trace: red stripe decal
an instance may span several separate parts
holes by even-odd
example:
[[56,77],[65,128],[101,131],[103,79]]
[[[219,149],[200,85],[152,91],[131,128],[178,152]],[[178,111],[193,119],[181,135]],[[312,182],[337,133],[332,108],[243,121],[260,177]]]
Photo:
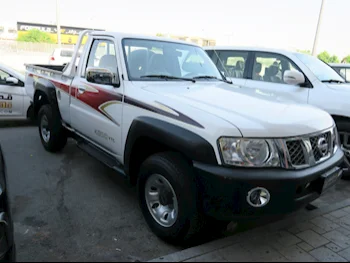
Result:
[[80,94],[76,94],[77,92],[77,88],[73,86],[69,86],[60,82],[52,81],[55,86],[60,89],[68,93],[69,95],[69,88],[70,90],[70,95],[74,97],[80,101],[88,105],[94,109],[102,114],[110,120],[114,122],[116,122],[114,120],[110,118],[107,114],[99,109],[100,106],[105,103],[111,101],[122,101],[122,95],[106,91],[97,86],[93,85],[89,83],[82,83],[82,85],[86,85],[91,87],[96,90],[96,92],[85,90],[84,93]]
[[105,114],[98,107],[105,103],[111,101],[122,101],[122,96],[123,95],[110,92],[109,92],[98,87],[99,86],[92,85],[88,83],[83,83],[81,84],[89,86],[98,91],[97,93],[95,92],[86,91],[82,94],[77,94],[77,99],[85,103],[103,114]]
[[55,86],[55,87],[60,89],[69,94],[69,86],[65,84],[59,82],[53,81],[51,79],[51,81]]
[[100,88],[99,86],[93,85],[87,82],[81,82],[81,85],[88,86],[97,91],[92,91],[86,90],[81,94],[77,94],[77,88],[72,86],[72,87],[63,83],[58,82],[56,81],[50,80],[55,86],[55,87],[69,94],[80,101],[90,106],[90,107],[104,115],[104,116],[118,125],[113,119],[104,112],[99,109],[100,106],[107,102],[113,101],[117,101],[122,102],[124,97],[124,103],[126,103],[138,107],[178,120],[200,128],[204,128],[203,126],[182,113],[175,110],[170,107],[163,104],[165,106],[178,113],[178,117],[165,111],[137,100],[128,97],[121,94],[110,92]]

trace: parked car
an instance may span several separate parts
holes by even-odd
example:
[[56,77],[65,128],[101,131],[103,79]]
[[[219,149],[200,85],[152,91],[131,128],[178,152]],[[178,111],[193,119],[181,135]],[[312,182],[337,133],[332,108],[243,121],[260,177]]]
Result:
[[[49,65],[62,65],[66,64],[70,62],[72,57],[74,53],[74,49],[60,48],[55,48],[49,59]],[[80,58],[80,54],[79,52],[79,56]]]
[[16,249],[14,239],[14,233],[12,217],[11,208],[9,199],[8,194],[8,189],[6,169],[4,154],[0,145],[0,206],[0,262],[16,262]]
[[[270,214],[284,214],[302,207],[316,199],[337,182],[342,175],[342,169],[338,166],[343,162],[344,154],[340,147],[334,121],[328,113],[312,106],[278,102],[272,95],[253,92],[228,83],[203,49],[195,44],[163,38],[110,32],[83,31],[78,38],[78,49],[84,36],[89,35],[79,65],[75,68],[76,52],[68,66],[59,69],[44,65],[26,65],[28,79],[36,76],[42,80],[34,85],[34,113],[38,117],[39,135],[43,146],[49,153],[63,150],[69,136],[76,139],[78,146],[113,169],[136,185],[141,209],[147,223],[154,233],[165,240],[180,241],[189,238],[206,226],[217,226],[238,218],[252,217]],[[94,57],[103,55],[98,61]]]
[[49,65],[62,65],[67,63],[70,62],[71,59],[74,52],[74,50],[72,49],[56,48],[51,55],[49,61]]
[[350,81],[350,64],[346,63],[329,63],[329,65],[345,80],[348,84]]
[[[296,52],[283,50],[264,48],[230,47],[206,47],[206,51],[220,70],[226,73],[233,83],[245,88],[249,88],[265,94],[278,101],[290,102],[313,105],[330,113],[334,119],[338,128],[342,147],[347,157],[344,164],[346,168],[350,169],[350,87],[339,74],[328,65],[317,58],[312,56]],[[350,171],[345,174],[347,179],[350,175]]]
[[24,82],[26,81],[24,75],[13,69],[3,64],[0,64],[0,120],[32,119],[33,115],[33,109],[30,97],[27,95]]

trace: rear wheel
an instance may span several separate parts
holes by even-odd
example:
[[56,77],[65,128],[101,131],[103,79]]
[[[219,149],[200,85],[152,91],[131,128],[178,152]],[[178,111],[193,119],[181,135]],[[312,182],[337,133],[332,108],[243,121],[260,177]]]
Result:
[[55,152],[59,151],[63,149],[67,142],[67,131],[62,125],[59,118],[55,117],[51,105],[45,105],[40,108],[38,115],[38,119],[39,131],[40,138],[43,145],[46,150],[51,152]]
[[138,180],[138,190],[140,206],[145,219],[151,230],[159,237],[169,242],[175,243],[181,241],[188,240],[200,231],[203,225],[202,222],[203,217],[200,216],[198,205],[197,191],[192,170],[190,166],[180,154],[172,152],[167,152],[154,155],[150,157],[142,164]]
[[348,121],[338,121],[337,123],[337,127],[339,135],[340,142],[342,150],[343,150],[346,157],[344,162],[343,167],[349,169],[344,173],[343,178],[344,179],[349,180],[350,178],[350,122]]

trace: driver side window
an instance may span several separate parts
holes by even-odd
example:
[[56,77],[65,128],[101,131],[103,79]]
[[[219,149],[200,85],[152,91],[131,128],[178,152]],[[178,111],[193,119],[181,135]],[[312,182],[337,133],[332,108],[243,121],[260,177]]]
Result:
[[88,59],[87,68],[90,67],[94,67],[107,69],[111,71],[113,73],[117,75],[118,74],[117,65],[117,61],[115,47],[113,41],[109,40],[95,39],[91,47]]
[[272,53],[268,53],[256,52],[253,66],[252,79],[255,80],[267,82],[276,83],[286,84],[283,79],[284,73],[286,70],[299,71],[296,65],[289,59],[281,55]]
[[0,85],[7,85],[6,80],[9,76],[10,77],[11,76],[7,73],[1,70],[0,71]]

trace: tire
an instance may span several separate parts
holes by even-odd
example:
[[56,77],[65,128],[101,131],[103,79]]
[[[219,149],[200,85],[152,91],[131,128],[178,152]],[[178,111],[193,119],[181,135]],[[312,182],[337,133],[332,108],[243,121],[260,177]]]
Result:
[[27,118],[30,122],[34,122],[35,120],[34,108],[31,104],[31,107],[30,105],[27,111]]
[[[50,105],[43,105],[40,109],[38,114],[38,118],[39,134],[41,141],[45,149],[50,152],[57,152],[63,149],[67,142],[67,131],[62,125],[58,116],[56,117]],[[43,130],[49,132],[45,138]],[[48,124],[43,125],[44,121]]]
[[[193,171],[190,166],[180,154],[173,152],[166,152],[153,155],[147,158],[141,166],[137,184],[138,195],[140,207],[144,216],[145,220],[152,231],[160,238],[171,243],[177,243],[188,240],[195,236],[206,225],[199,211],[198,198],[197,190]],[[146,191],[147,183],[150,182],[155,175],[161,175],[164,184],[169,183],[173,189],[176,196],[178,209],[175,222],[171,225],[166,226],[162,225],[155,219],[147,205]],[[162,204],[159,201],[159,206]]]
[[[343,138],[342,133],[346,133],[350,134],[350,121],[342,120],[336,122],[337,127],[340,139],[341,140],[340,142],[343,146],[343,142],[342,140]],[[347,168],[348,170],[343,173],[342,179],[346,180],[350,180],[350,155],[347,155],[347,156],[343,164],[343,168]],[[350,150],[349,148],[348,150]],[[349,141],[350,143],[350,140]]]

